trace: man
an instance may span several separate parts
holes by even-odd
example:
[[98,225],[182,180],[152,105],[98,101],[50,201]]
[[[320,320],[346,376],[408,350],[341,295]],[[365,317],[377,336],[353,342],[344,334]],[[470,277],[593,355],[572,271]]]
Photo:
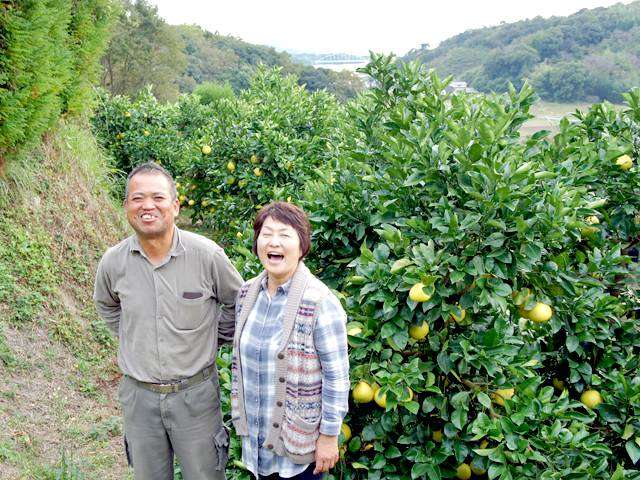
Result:
[[173,478],[173,454],[177,456],[185,480],[223,479],[228,447],[228,436],[221,419],[219,387],[215,361],[218,344],[232,341],[235,327],[235,298],[242,279],[222,250],[216,243],[201,236],[178,229],[174,223],[180,209],[175,184],[170,174],[156,163],[146,163],[134,169],[128,176],[124,205],[127,219],[136,233],[106,252],[98,266],[94,296],[98,312],[119,340],[118,362],[123,374],[118,394],[124,414],[125,445],[128,461],[133,467],[135,480],[164,480]]

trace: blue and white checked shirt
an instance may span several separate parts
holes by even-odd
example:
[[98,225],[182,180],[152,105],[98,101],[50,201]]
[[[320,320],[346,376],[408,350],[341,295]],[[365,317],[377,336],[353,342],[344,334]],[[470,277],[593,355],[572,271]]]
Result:
[[[242,437],[242,461],[255,476],[266,476],[276,473],[285,478],[292,477],[304,471],[309,465],[295,464],[289,459],[262,447],[269,428],[275,393],[275,379],[276,353],[282,337],[283,315],[291,280],[279,287],[272,299],[269,295],[265,276],[260,293],[243,329],[240,340],[240,354],[245,406],[249,435]],[[314,332],[314,341],[322,368],[322,413],[320,432],[326,435],[338,435],[344,417],[348,409],[349,371],[346,337],[346,319],[342,308],[335,295],[327,295],[320,306]]]

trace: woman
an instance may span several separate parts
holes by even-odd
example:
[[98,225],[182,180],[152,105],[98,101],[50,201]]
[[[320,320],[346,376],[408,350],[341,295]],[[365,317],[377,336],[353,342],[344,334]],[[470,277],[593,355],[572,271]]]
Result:
[[343,418],[347,411],[349,390],[346,321],[346,316],[339,301],[322,282],[312,275],[302,260],[310,250],[310,226],[305,213],[292,203],[274,202],[259,210],[254,223],[254,250],[265,269],[261,274],[245,283],[238,292],[232,370],[232,420],[237,433],[242,439],[243,461],[257,479],[318,479],[338,461],[338,438]]

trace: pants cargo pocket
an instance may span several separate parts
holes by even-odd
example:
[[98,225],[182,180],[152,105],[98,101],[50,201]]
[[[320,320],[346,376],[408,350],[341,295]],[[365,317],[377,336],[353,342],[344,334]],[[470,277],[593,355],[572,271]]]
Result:
[[123,437],[124,441],[124,445],[127,461],[129,466],[132,467],[133,467],[132,456],[131,456],[129,444],[127,440],[126,436]]
[[216,450],[217,458],[216,470],[224,471],[227,461],[228,457],[229,441],[229,436],[226,429],[223,425],[213,438],[214,444]]

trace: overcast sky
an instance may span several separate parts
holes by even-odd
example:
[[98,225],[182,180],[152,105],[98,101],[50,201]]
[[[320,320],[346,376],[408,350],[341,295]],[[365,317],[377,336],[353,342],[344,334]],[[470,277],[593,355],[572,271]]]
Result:
[[429,1],[393,0],[329,0],[309,2],[288,0],[227,0],[223,1],[203,0],[148,0],[152,4],[157,5],[159,14],[171,24],[197,24],[210,31],[236,36],[248,42],[272,46],[280,50],[314,53],[349,53],[366,55],[370,50],[401,55],[423,43],[428,43],[433,47],[443,40],[465,30],[541,16],[545,17],[570,15],[584,8],[592,8],[620,3],[628,4],[632,1],[582,0],[537,0],[533,1],[505,0],[457,0]]

